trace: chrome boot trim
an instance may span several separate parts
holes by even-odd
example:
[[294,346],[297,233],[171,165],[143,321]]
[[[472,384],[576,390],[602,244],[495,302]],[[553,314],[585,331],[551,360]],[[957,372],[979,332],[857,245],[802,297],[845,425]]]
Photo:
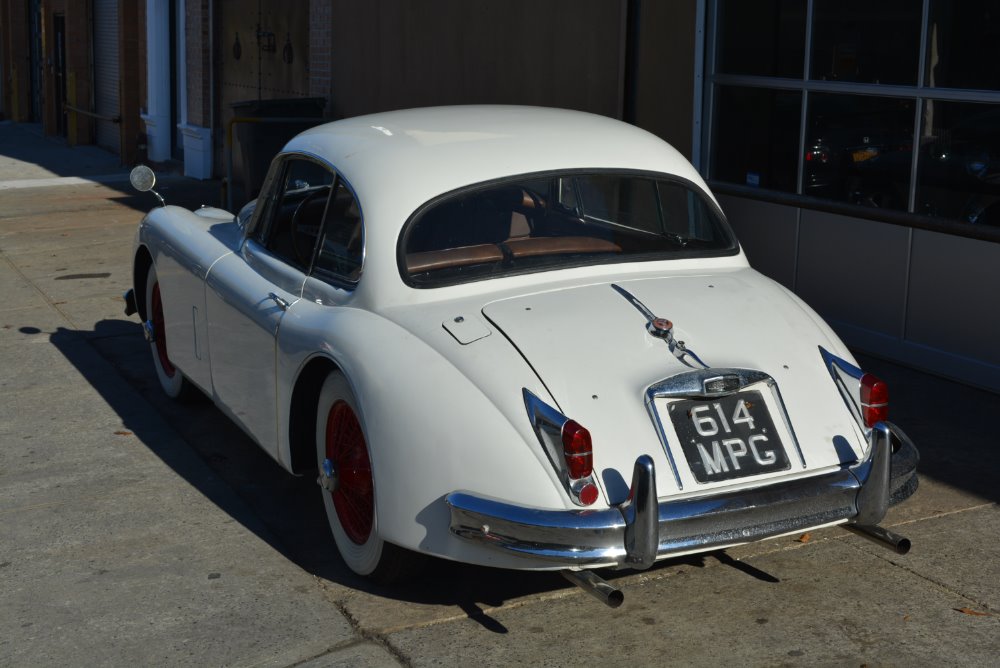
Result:
[[143,324],[143,330],[144,336],[147,342],[152,343],[156,342],[156,334],[154,326],[151,320],[146,320]]

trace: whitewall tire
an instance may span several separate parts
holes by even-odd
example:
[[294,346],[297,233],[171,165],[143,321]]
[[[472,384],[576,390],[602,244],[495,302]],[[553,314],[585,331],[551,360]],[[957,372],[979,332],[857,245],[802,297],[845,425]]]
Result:
[[353,572],[379,582],[387,583],[406,577],[416,564],[416,555],[382,540],[378,534],[375,494],[375,477],[359,409],[347,379],[340,373],[332,372],[323,383],[318,399],[315,438],[322,494],[329,525],[342,559]]
[[180,371],[170,360],[161,294],[155,267],[151,264],[147,274],[145,300],[147,320],[146,327],[152,329],[152,338],[150,348],[156,374],[162,389],[169,398],[179,399],[191,396],[193,388]]

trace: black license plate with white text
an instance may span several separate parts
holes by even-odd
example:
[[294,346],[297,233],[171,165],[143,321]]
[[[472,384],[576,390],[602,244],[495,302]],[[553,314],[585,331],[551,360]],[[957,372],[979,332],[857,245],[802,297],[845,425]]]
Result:
[[673,426],[692,472],[699,483],[706,483],[789,469],[790,463],[760,391],[745,391],[731,395],[712,399],[680,400],[669,403],[668,409]]

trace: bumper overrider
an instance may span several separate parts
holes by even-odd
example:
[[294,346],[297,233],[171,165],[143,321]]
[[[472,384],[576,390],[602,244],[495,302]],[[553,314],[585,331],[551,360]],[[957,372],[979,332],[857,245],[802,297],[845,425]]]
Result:
[[548,510],[523,507],[457,490],[445,499],[451,510],[451,533],[498,550],[571,569],[602,566],[643,569],[670,555],[721,548],[834,523],[847,522],[847,527],[903,553],[909,547],[908,541],[877,526],[890,506],[908,497],[916,488],[917,449],[901,429],[888,422],[878,422],[871,431],[867,456],[861,461],[821,475],[732,492],[687,499],[658,501],[653,460],[645,454],[635,461],[630,497],[624,503],[602,510]]

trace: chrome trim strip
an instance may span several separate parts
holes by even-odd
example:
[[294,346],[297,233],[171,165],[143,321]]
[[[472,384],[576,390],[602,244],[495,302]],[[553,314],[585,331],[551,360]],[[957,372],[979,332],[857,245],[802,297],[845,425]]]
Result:
[[[857,527],[871,527],[884,516],[889,498],[889,478],[892,436],[899,438],[891,424],[879,423],[873,433],[869,454],[862,462],[815,476],[747,489],[693,498],[657,501],[652,459],[644,456],[637,459],[630,502],[603,509],[550,510],[524,507],[458,490],[445,498],[451,513],[451,532],[458,537],[484,544],[491,548],[567,567],[615,566],[625,568],[643,568],[654,561],[676,553],[730,546],[846,520]],[[901,447],[897,464],[915,463],[915,458]]]
[[[713,368],[680,373],[662,380],[649,386],[646,391],[647,403],[656,398],[709,398],[733,394],[753,384],[764,381],[773,381],[770,375],[760,371],[738,368]],[[736,377],[739,382],[739,387],[731,391],[719,392],[708,392],[705,387],[706,383],[720,377]]]
[[[864,373],[861,369],[826,350],[821,346],[817,346],[826,367],[839,391],[845,404],[865,435],[869,434],[869,428],[865,426],[861,412],[859,385]],[[848,386],[848,382],[857,384],[853,391]]]
[[684,487],[680,477],[678,468],[675,461],[661,420],[652,400],[647,391],[646,409],[652,421],[665,453],[678,489],[683,491]]
[[[652,336],[665,340],[669,350],[679,362],[689,367],[695,368],[683,358],[689,356],[696,362],[706,369],[710,367],[694,351],[687,348],[684,341],[677,341],[673,334],[673,323],[665,319],[660,319],[636,297],[619,285],[613,283],[609,285],[632,304],[647,319],[647,330]],[[664,332],[658,332],[654,323],[659,320],[665,321],[669,326]]]
[[650,322],[656,319],[656,317],[640,300],[623,288],[616,284],[612,283],[611,287],[625,298]]
[[780,407],[780,411],[783,422],[791,437],[799,457],[803,470],[807,467],[806,461],[798,439],[794,429],[788,416],[788,412],[779,388],[776,382],[771,378],[767,383]]

